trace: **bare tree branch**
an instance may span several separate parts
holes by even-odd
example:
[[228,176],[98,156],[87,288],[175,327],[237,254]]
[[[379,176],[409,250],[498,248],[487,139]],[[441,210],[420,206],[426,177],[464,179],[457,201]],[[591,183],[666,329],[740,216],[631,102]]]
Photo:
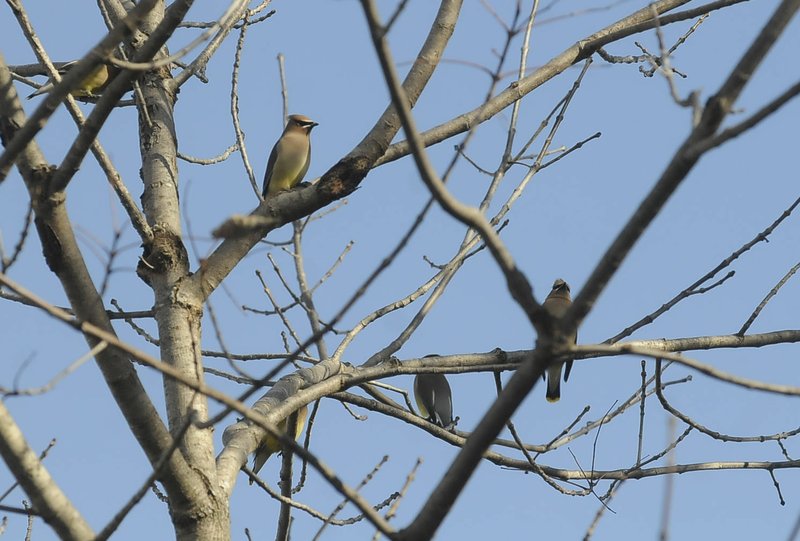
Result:
[[[26,122],[17,126],[12,140],[9,133],[5,135],[5,150],[0,156],[0,183],[5,179],[10,168],[23,150],[28,144],[44,126],[49,118],[68,94],[106,58],[111,55],[117,44],[131,34],[131,32],[156,4],[157,0],[143,0],[126,16],[125,20],[119,24],[64,76],[61,82],[56,85]],[[17,6],[18,0],[6,0],[13,9]],[[123,94],[120,92],[115,101]]]
[[[394,108],[390,105],[364,139],[345,157],[325,174],[319,182],[309,187],[281,194],[264,202],[252,213],[260,217],[270,217],[271,223],[258,230],[248,232],[240,237],[227,239],[207,258],[206,263],[191,279],[192,287],[200,287],[206,297],[210,294],[259,240],[275,227],[308,215],[326,205],[351,193],[386,149],[400,127]],[[405,92],[414,104],[430,78],[453,31],[461,5],[461,0],[443,0],[427,38],[404,82]]]
[[713,136],[731,110],[738,96],[772,46],[778,39],[800,5],[799,0],[785,0],[779,6],[717,92],[708,100],[700,120],[677,150],[656,184],[631,217],[596,266],[565,317],[565,323],[568,328],[577,326],[589,312],[598,297],[644,231],[663,207],[672,194],[687,176],[701,156],[696,150],[696,144]]
[[38,456],[28,445],[22,432],[3,402],[0,400],[0,453],[15,477],[32,501],[37,513],[45,519],[63,539],[87,540],[94,539],[94,533],[90,526],[59,487],[42,464]]

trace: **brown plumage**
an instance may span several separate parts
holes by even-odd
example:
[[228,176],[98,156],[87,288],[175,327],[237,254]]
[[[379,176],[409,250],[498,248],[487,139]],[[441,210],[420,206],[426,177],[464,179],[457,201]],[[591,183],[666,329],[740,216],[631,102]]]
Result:
[[302,114],[289,115],[287,124],[281,136],[274,146],[269,157],[263,183],[262,194],[264,198],[275,195],[281,191],[290,190],[302,181],[310,165],[311,155],[310,132],[318,124]]
[[[561,278],[555,280],[551,291],[543,303],[543,308],[552,316],[559,319],[565,315],[572,303],[569,285]],[[557,402],[560,398],[560,378],[563,365],[567,364],[564,375],[564,381],[567,381],[572,367],[573,359],[565,361],[561,361],[551,364],[547,369],[547,388],[546,397],[548,402]],[[577,333],[574,333],[571,337],[572,344],[576,342]]]

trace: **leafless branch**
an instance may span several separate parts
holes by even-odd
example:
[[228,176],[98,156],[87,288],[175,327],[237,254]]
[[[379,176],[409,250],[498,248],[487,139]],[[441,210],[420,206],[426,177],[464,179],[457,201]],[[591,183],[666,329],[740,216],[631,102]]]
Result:
[[780,289],[800,268],[800,263],[797,263],[792,267],[770,291],[759,304],[754,311],[736,334],[739,336],[744,336],[747,331],[758,316],[772,298],[777,294]]
[[700,158],[694,149],[696,144],[714,135],[727,115],[752,74],[786,27],[792,15],[800,6],[799,0],[785,0],[779,6],[719,89],[708,101],[699,123],[695,126],[676,152],[654,187],[645,198],[593,270],[584,287],[575,299],[565,319],[566,328],[575,327],[588,313],[597,298],[621,264],[633,246]]
[[238,143],[234,143],[219,155],[211,158],[199,158],[178,152],[178,157],[186,162],[201,165],[211,165],[219,163],[226,160],[232,153],[239,149]]
[[768,242],[769,235],[787,218],[791,215],[794,210],[800,203],[799,197],[774,221],[765,229],[759,233],[751,240],[732,253],[711,270],[658,309],[624,330],[615,336],[608,339],[604,343],[615,343],[624,338],[631,335],[637,330],[651,323],[678,303],[689,296],[706,292],[721,284],[734,275],[734,271],[730,271],[727,275],[711,286],[704,288],[699,287],[712,278],[757,244],[761,242]]
[[254,172],[250,163],[248,155],[244,141],[245,137],[239,122],[239,105],[238,78],[240,66],[241,54],[243,50],[249,15],[249,11],[244,13],[243,22],[240,29],[235,51],[231,81],[231,115],[236,138],[236,144],[243,162],[244,167],[257,198],[261,199],[261,191],[258,187]]

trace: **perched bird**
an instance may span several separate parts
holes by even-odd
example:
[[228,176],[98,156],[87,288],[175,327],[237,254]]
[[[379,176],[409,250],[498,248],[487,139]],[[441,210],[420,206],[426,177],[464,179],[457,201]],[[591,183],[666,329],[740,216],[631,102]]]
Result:
[[[453,425],[453,410],[451,389],[447,380],[443,374],[429,373],[431,374],[416,374],[414,381],[414,392],[417,405],[421,415],[430,422],[446,429]],[[434,357],[438,355],[429,355],[425,357]]]
[[289,115],[287,124],[281,136],[274,146],[270,154],[264,178],[262,193],[264,198],[274,195],[281,191],[290,190],[302,181],[310,165],[311,154],[310,131],[319,124],[303,115]]
[[[561,278],[555,280],[551,291],[543,303],[543,308],[552,316],[559,319],[565,315],[572,303],[569,285]],[[573,360],[571,359],[565,362],[563,361],[551,364],[547,369],[547,385],[546,398],[548,402],[557,402],[560,398],[560,377],[563,365],[566,364],[566,369],[564,375],[564,381],[567,382],[572,366]],[[577,333],[575,333],[570,337],[571,343],[576,343]]]
[[[282,447],[278,439],[267,433],[260,445],[256,448],[252,471],[257,474],[271,455],[281,450]],[[303,430],[308,413],[308,407],[304,404],[297,412],[294,439],[297,440],[300,436]],[[289,416],[277,424],[277,428],[285,433],[287,430],[287,424],[289,421]],[[254,483],[251,477],[249,484]]]
[[[105,64],[100,64],[82,81],[78,87],[71,91],[71,95],[76,98],[89,97],[94,97],[101,93],[119,71],[117,68],[109,66]],[[42,94],[50,92],[54,86],[53,80],[51,79],[26,98],[29,99]],[[77,60],[63,64],[58,70],[59,74],[63,76],[73,67],[77,64]]]

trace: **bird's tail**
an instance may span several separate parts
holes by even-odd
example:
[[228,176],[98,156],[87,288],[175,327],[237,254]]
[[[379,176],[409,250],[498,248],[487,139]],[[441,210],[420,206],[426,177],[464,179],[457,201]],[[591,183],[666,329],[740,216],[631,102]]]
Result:
[[547,369],[547,383],[546,398],[548,402],[553,403],[559,401],[560,397],[560,385],[561,365],[560,363]]
[[54,86],[52,82],[48,82],[40,87],[35,91],[27,96],[27,100],[37,96],[50,92]]
[[[264,445],[260,445],[256,450],[252,469],[253,473],[257,474],[265,464],[267,460],[273,453],[268,447]],[[251,477],[249,480],[249,484],[253,485],[253,480]]]

